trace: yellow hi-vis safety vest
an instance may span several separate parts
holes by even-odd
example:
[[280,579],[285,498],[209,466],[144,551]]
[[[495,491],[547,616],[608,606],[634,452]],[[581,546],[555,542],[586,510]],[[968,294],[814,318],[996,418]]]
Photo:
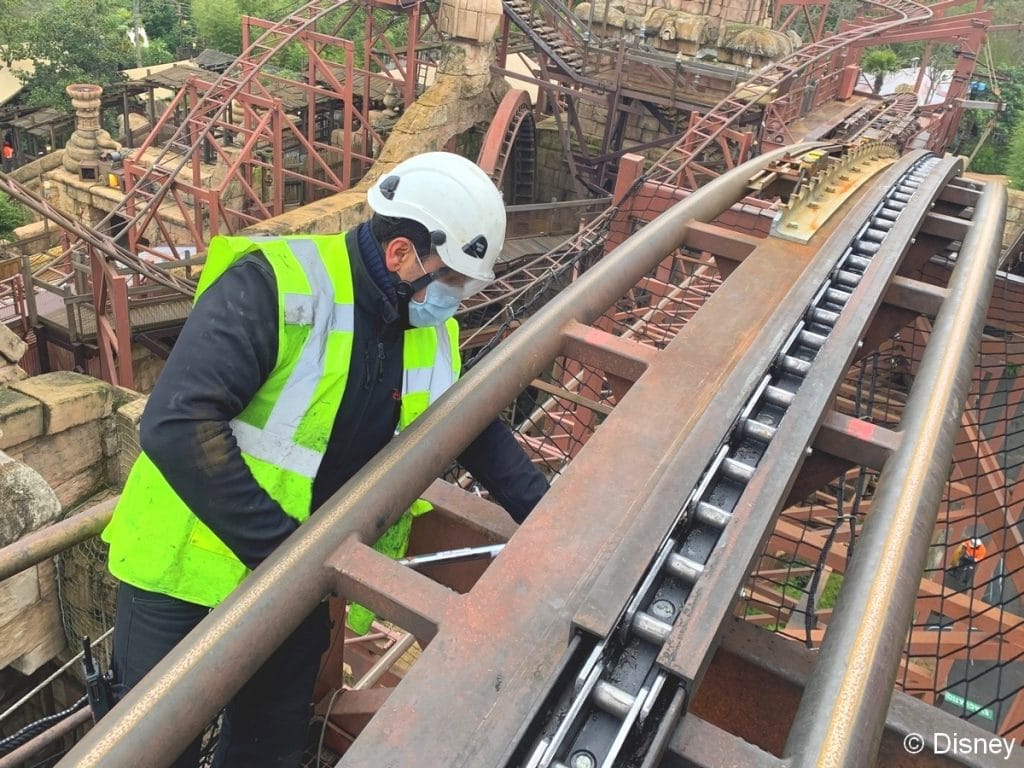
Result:
[[[352,274],[344,235],[265,239],[217,236],[211,243],[196,298],[245,253],[261,250],[274,271],[278,290],[278,352],[274,369],[243,411],[230,424],[243,458],[257,482],[290,516],[301,523],[310,515],[313,482],[327,446],[347,381],[354,335],[354,303]],[[144,451],[134,464],[115,512],[102,537],[110,546],[108,565],[113,576],[140,588],[211,607],[222,601],[250,572],[231,550],[186,506]],[[451,319],[442,327],[412,328],[403,337],[403,387],[398,430],[404,429],[452,384],[460,372],[457,323]],[[407,525],[403,534],[384,533],[382,552],[401,557],[409,537]],[[429,511],[430,505],[420,499],[404,517]]]

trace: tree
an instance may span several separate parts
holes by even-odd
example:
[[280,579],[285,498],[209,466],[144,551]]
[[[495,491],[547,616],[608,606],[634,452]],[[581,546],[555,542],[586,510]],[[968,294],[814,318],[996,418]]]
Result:
[[946,44],[934,46],[926,69],[929,85],[924,104],[930,104],[938,87],[942,82],[942,76],[946,71],[954,69],[957,65],[957,56],[952,45]]
[[32,14],[32,4],[27,0],[0,0],[0,59],[9,69],[14,61],[25,56],[25,24]]
[[886,75],[898,71],[901,67],[902,63],[898,55],[892,50],[888,48],[877,48],[866,51],[861,60],[861,67],[864,72],[874,76],[873,91],[876,95],[880,93]]
[[[169,52],[170,57],[164,60],[169,61],[173,58],[178,58],[179,49],[188,48],[193,41],[192,25],[188,17],[188,3],[183,0],[139,0],[142,23],[150,40],[150,46],[161,45]],[[143,50],[144,65],[152,63],[162,63],[158,56]]]
[[192,7],[193,19],[200,42],[208,47],[230,54],[241,54],[241,15],[247,15],[268,20],[275,21],[282,17],[282,4],[277,0],[193,0]]
[[193,20],[201,44],[223,52],[237,54],[241,52],[241,17],[242,11],[239,0],[193,0],[192,7]]
[[[1004,174],[1012,175],[1010,168],[1012,149],[1020,127],[1024,122],[1024,67],[1000,68],[997,79],[988,78],[988,87],[984,94],[989,99],[1001,101],[1005,109],[995,113],[976,110],[966,110],[958,132],[961,141],[955,146],[955,152],[974,156],[969,169],[983,173]],[[975,145],[983,139],[985,144],[979,148]]]
[[163,38],[150,38],[149,45],[141,49],[142,66],[147,67],[170,62],[174,60],[174,55]]
[[24,211],[21,206],[4,193],[0,193],[0,238],[8,238],[12,233],[14,229],[25,223],[26,216]]
[[[1011,66],[1024,60],[1024,37],[1018,30],[1011,29],[996,33],[991,33],[988,37],[993,56],[998,66],[1002,65]],[[1024,0],[1001,0],[987,4],[993,15],[993,23],[997,25],[1006,24],[1017,24],[1024,16]]]
[[19,73],[26,85],[26,103],[36,106],[50,106],[69,111],[69,101],[64,91],[67,85],[78,82],[92,83],[104,86],[122,80],[120,70],[134,59],[126,32],[131,15],[123,5],[113,0],[52,0],[38,9],[28,21],[24,31],[29,55],[35,63],[35,73]]

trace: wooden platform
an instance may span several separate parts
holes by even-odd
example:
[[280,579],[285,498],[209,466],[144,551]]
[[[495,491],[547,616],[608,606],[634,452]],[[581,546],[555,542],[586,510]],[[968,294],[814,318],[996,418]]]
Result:
[[499,258],[499,262],[512,262],[526,257],[542,255],[548,252],[565,241],[570,235],[563,234],[532,237],[513,238],[506,240],[501,254]]
[[[192,299],[180,296],[152,302],[135,302],[129,309],[130,323],[133,333],[170,328],[182,325],[187,317],[192,305]],[[91,302],[82,301],[71,304],[76,328],[69,328],[68,312],[65,307],[39,314],[39,321],[51,331],[70,341],[90,343],[96,341],[96,318]]]

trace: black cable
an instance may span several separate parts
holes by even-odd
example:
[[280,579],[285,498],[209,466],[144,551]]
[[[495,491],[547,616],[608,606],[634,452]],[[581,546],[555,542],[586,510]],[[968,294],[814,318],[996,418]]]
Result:
[[0,740],[0,757],[7,755],[22,746],[36,736],[44,732],[51,726],[73,714],[87,704],[88,697],[84,694],[80,699],[66,709],[28,724],[12,735]]

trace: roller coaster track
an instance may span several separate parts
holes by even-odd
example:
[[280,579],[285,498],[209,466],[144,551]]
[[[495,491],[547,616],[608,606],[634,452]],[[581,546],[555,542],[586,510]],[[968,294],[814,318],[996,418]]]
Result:
[[857,112],[837,127],[833,137],[838,142],[853,143],[862,138],[869,140],[881,138],[891,140],[895,140],[897,144],[904,144],[901,140],[912,127],[917,105],[917,97],[911,93],[899,93],[879,105],[873,105],[868,109]]
[[[931,19],[935,12],[962,4],[962,0],[950,0],[931,6],[909,0],[868,0],[888,14],[875,19],[860,19],[854,28],[819,40],[760,70],[736,88],[734,92],[697,120],[653,165],[644,177],[647,181],[681,186],[684,179],[689,179],[691,189],[697,186],[694,171],[700,170],[699,157],[746,115],[776,94],[813,65],[828,59],[855,43],[903,26]],[[470,335],[469,344],[475,346],[482,339],[490,339],[485,351],[522,318],[536,302],[538,295],[578,267],[598,259],[620,207],[640,186],[635,184],[607,210],[555,249],[515,268],[466,305],[463,313],[468,319],[476,309],[506,307],[502,315]]]
[[[804,698],[815,705],[797,715],[786,753],[796,766],[814,766],[820,749],[851,756],[843,765],[870,765],[887,723],[885,702],[906,630],[901,618],[914,600],[930,538],[916,533],[933,518],[945,476],[927,467],[948,466],[951,444],[946,429],[958,420],[967,386],[962,374],[974,364],[997,260],[1005,194],[994,185],[982,190],[959,180],[960,162],[917,151],[882,170],[841,219],[829,222],[813,245],[747,238],[708,224],[746,194],[750,177],[788,154],[780,150],[748,162],[703,187],[615,250],[543,307],[292,536],[69,753],[61,765],[118,767],[137,766],[140,753],[164,765],[322,597],[331,591],[361,602],[431,645],[390,698],[366,692],[380,710],[341,760],[345,768],[418,764],[456,766],[657,766],[666,752],[696,764],[736,749],[729,765],[779,766],[737,737],[679,735],[702,724],[688,706],[705,679],[744,580],[808,455],[827,432],[835,457],[884,463],[869,520],[828,637]],[[591,366],[618,383],[620,397],[589,443],[470,592],[461,596],[364,545],[419,494],[494,416],[561,355]],[[886,333],[894,306],[937,318],[902,416],[900,440],[873,424],[832,414],[833,395],[876,325]],[[662,350],[600,330],[600,321],[682,243],[743,261]],[[491,509],[477,497],[436,483],[426,495],[442,513],[484,527]],[[954,247],[957,265],[942,291],[896,274]],[[876,605],[880,588],[891,602],[876,645],[852,630]],[[873,679],[858,695],[821,696],[821,689],[868,675]],[[837,740],[819,728],[853,718]],[[438,690],[458,691],[458,696],[437,699]],[[848,666],[849,653],[870,655]]]
[[[274,56],[306,30],[315,29],[316,21],[351,3],[347,0],[315,0],[294,11],[262,32],[210,87],[204,91],[170,139],[161,146],[158,155],[127,192],[124,200],[105,221],[119,214],[127,219],[127,225],[140,234],[158,217],[160,206],[170,192],[175,178],[189,164],[190,156],[176,152],[178,146],[197,147],[208,139],[217,123],[223,120],[231,102],[244,93],[257,94],[270,99],[271,95],[260,81],[261,72]],[[340,182],[325,165],[326,177],[340,187]],[[184,281],[181,287],[190,292],[192,285]],[[167,236],[167,244],[173,246],[173,240]]]
[[[33,211],[55,222],[108,259],[160,284],[187,295],[194,293],[194,281],[157,268],[115,241],[116,234],[105,234],[102,230],[118,217],[124,220],[122,231],[132,228],[141,233],[158,215],[159,207],[171,191],[173,181],[189,162],[191,156],[174,151],[177,146],[197,146],[209,137],[217,122],[223,118],[231,101],[247,90],[264,93],[259,78],[263,66],[305,30],[315,28],[316,22],[330,13],[350,4],[350,0],[314,0],[294,11],[263,32],[225,71],[200,98],[169,140],[164,143],[151,165],[126,193],[116,208],[94,227],[94,232],[67,218],[43,199],[25,189],[6,176],[0,177],[0,189],[29,206]],[[80,253],[80,246],[72,245],[72,254]]]
[[536,163],[535,129],[530,98],[526,92],[518,89],[511,89],[499,104],[489,128],[483,139],[477,163],[494,182],[499,189],[503,189],[505,176],[511,160],[514,177],[511,193],[506,199],[506,205],[528,204],[534,201],[534,175]]
[[681,183],[682,175],[717,138],[722,132],[738,123],[740,118],[765,99],[772,99],[777,92],[784,91],[794,78],[813,64],[824,60],[856,42],[909,23],[929,20],[933,15],[932,9],[926,5],[908,0],[868,0],[871,4],[890,12],[893,16],[864,23],[853,29],[833,35],[803,47],[792,54],[763,68],[737,87],[735,91],[702,116],[654,165],[650,175],[652,179],[672,184]]
[[[208,137],[234,97],[246,90],[259,90],[258,73],[265,62],[319,18],[349,3],[321,0],[304,6],[262,34],[236,62],[207,90],[143,175],[132,185],[121,204],[91,232],[68,220],[43,200],[17,187],[13,182],[0,177],[0,189],[27,203],[34,211],[57,222],[111,264],[119,264],[153,282],[190,296],[195,282],[172,271],[156,268],[149,260],[130,251],[101,230],[119,215],[125,220],[121,232],[130,231],[137,237],[154,219],[161,228],[158,209],[171,190],[173,180],[187,164],[189,156],[176,154],[174,146],[199,146]],[[655,165],[646,178],[667,183],[698,167],[700,153],[726,133],[748,111],[758,105],[768,93],[784,86],[809,67],[855,42],[898,26],[927,19],[933,14],[930,8],[907,0],[878,0],[874,4],[892,13],[884,18],[863,21],[856,28],[817,42],[758,72],[712,110],[698,120]],[[610,226],[619,211],[614,205],[553,251],[516,266],[466,307],[464,315],[480,311],[491,318],[473,333],[478,340],[482,334],[495,340],[530,311],[543,287],[561,281],[600,258]],[[494,174],[499,177],[509,160],[508,133],[494,163]],[[71,255],[81,254],[81,245],[72,247]],[[633,193],[628,190],[618,204]],[[505,307],[500,318],[494,314]],[[136,244],[141,253],[147,247]]]

